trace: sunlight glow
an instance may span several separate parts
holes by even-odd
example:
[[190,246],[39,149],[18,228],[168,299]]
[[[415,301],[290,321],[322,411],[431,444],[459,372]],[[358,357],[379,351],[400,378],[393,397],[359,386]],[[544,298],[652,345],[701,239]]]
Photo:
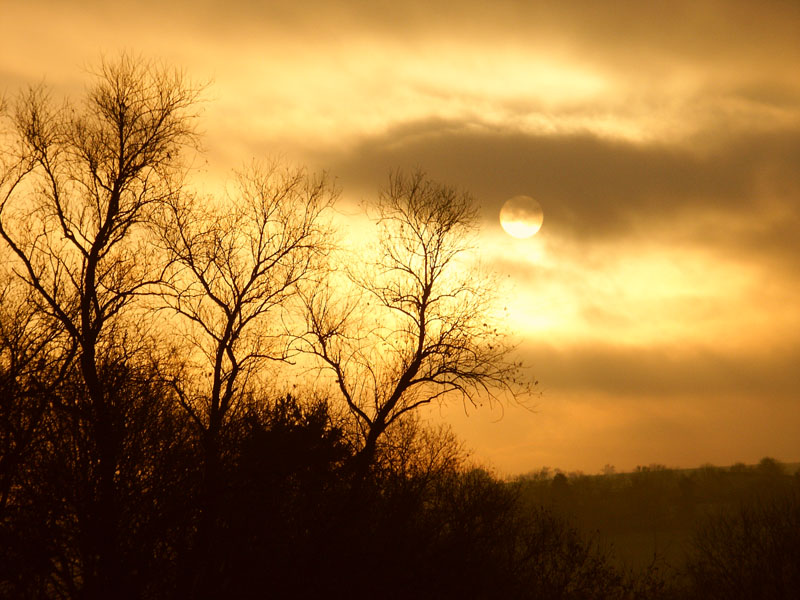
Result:
[[768,312],[747,310],[748,300],[761,286],[758,268],[754,265],[722,262],[698,249],[677,247],[666,253],[659,247],[633,249],[625,245],[596,247],[596,255],[577,258],[578,250],[553,237],[539,236],[523,241],[496,235],[486,240],[484,248],[492,254],[483,258],[500,264],[499,270],[507,275],[506,284],[501,293],[508,317],[518,335],[551,343],[561,347],[613,340],[615,344],[630,346],[679,343],[713,344],[732,350],[770,341],[762,337],[772,329],[765,327],[764,318],[779,319],[790,331],[799,329],[798,319],[780,297],[770,298],[762,291],[762,302],[770,302]]

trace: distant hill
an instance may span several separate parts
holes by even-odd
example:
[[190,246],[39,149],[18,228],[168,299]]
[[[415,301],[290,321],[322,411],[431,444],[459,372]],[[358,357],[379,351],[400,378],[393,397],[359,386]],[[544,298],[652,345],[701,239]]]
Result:
[[744,502],[768,498],[795,489],[800,491],[800,463],[782,463],[770,458],[765,458],[755,465],[737,464],[725,467],[706,465],[689,469],[671,469],[661,465],[640,466],[630,473],[614,473],[610,468],[600,475],[569,474],[549,469],[530,473],[514,480],[525,500],[533,506],[543,505],[576,524],[585,531],[597,536],[600,543],[611,548],[622,563],[638,567],[658,559],[674,565],[681,563],[697,525],[707,516],[735,509]]

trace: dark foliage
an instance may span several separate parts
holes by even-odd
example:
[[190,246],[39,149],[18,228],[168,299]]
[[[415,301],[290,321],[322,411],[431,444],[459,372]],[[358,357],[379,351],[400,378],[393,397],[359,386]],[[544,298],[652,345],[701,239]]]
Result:
[[694,597],[713,599],[772,599],[776,600],[796,598],[800,585],[800,489],[788,495],[768,498],[757,502],[751,501],[730,512],[710,518],[698,529],[687,567],[690,588]]
[[[323,403],[305,403],[288,397],[250,409],[225,437],[225,463],[210,571],[203,579],[213,585],[195,596],[243,598],[337,596],[344,590],[353,598],[531,597],[598,598],[622,591],[622,578],[598,549],[565,523],[544,510],[527,511],[520,505],[517,488],[497,480],[481,469],[466,468],[450,437],[414,430],[405,437],[402,458],[387,450],[366,481],[353,486],[351,464],[354,454]],[[193,533],[201,516],[195,505],[202,488],[201,445],[195,442],[184,413],[176,410],[156,373],[113,360],[100,371],[114,393],[117,417],[125,423],[115,508],[120,514],[119,546],[124,559],[122,576],[132,598],[186,597],[182,572],[194,572]],[[92,441],[66,406],[80,406],[82,386],[73,384],[74,374],[55,388],[42,427],[43,440],[19,473],[2,520],[1,594],[5,597],[82,598],[82,568],[91,557],[81,527],[93,499]]]

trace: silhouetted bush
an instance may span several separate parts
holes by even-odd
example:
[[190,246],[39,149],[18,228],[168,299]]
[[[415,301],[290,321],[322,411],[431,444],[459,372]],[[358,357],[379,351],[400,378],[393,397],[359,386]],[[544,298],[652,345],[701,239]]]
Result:
[[173,556],[190,524],[186,517],[186,492],[191,489],[188,466],[192,460],[185,424],[153,370],[146,365],[135,366],[116,356],[101,364],[100,372],[110,389],[107,406],[114,422],[120,458],[117,466],[115,494],[110,504],[98,507],[96,489],[97,452],[91,432],[87,430],[87,411],[92,410],[75,369],[49,390],[38,443],[29,450],[14,482],[0,526],[0,594],[10,598],[31,597],[79,597],[85,570],[97,558],[86,538],[85,523],[99,511],[114,511],[119,528],[113,533],[123,567],[117,574],[127,582],[131,597],[143,597],[155,590],[168,589],[174,575]]

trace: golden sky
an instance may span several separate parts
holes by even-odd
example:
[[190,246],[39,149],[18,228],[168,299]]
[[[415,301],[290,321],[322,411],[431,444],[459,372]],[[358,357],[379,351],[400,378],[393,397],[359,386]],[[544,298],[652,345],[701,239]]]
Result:
[[[450,420],[478,457],[506,474],[547,466],[596,472],[609,462],[621,469],[653,463],[681,466],[754,462],[766,455],[800,461],[800,4],[794,0],[559,1],[326,1],[195,0],[191,1],[0,0],[0,93],[43,81],[57,93],[79,98],[93,64],[122,50],[184,68],[195,81],[210,81],[203,110],[205,176],[214,181],[254,157],[282,155],[337,176],[346,206],[374,194],[392,168],[424,168],[433,178],[468,189],[482,202],[482,260],[503,277],[521,354],[541,384],[535,412],[509,405],[503,412],[450,407],[434,413]],[[531,240],[514,240],[503,233],[496,216],[507,197],[532,195],[544,206],[544,228]]]

